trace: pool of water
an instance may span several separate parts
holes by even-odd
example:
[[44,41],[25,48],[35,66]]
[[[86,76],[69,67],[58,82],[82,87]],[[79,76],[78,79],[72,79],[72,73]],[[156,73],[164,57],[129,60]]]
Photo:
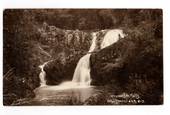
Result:
[[65,88],[57,86],[42,86],[44,87],[40,87],[34,90],[36,96],[32,99],[27,99],[19,100],[12,105],[42,105],[46,106],[61,105],[119,105],[123,104],[127,105],[132,104],[140,104],[144,103],[144,100],[141,100],[139,95],[134,93],[135,94],[129,94],[124,92],[116,95],[113,89],[109,89],[109,90],[103,87],[92,86],[84,87],[72,87],[68,88],[68,87]]
[[39,88],[35,90],[36,97],[33,99],[36,101],[41,102],[42,105],[47,105],[48,102],[48,105],[59,104],[67,104],[67,103],[69,104],[73,103],[73,104],[77,102],[78,103],[80,103],[86,101],[88,98],[97,93],[97,90],[93,87],[83,87],[85,88],[81,87],[81,88],[59,89],[54,86],[49,86],[45,87]]

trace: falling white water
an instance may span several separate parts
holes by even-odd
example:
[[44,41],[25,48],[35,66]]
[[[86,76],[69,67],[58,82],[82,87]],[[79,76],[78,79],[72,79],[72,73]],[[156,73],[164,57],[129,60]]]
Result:
[[120,38],[124,38],[125,37],[125,33],[124,35],[123,30],[119,29],[112,29],[114,30],[109,30],[104,37],[104,38],[101,44],[101,49],[102,49],[113,44],[114,43],[116,43]]
[[44,71],[44,67],[47,63],[46,61],[45,63],[39,66],[41,70],[40,75],[39,73],[40,83],[40,87],[45,86],[46,86],[46,81],[45,76],[46,78],[46,72]]
[[[50,86],[46,89],[59,90],[74,88],[85,88],[90,87],[91,78],[90,73],[90,58],[91,54],[90,53],[94,51],[96,46],[96,41],[97,37],[95,32],[93,33],[92,34],[92,38],[93,36],[91,47],[90,45],[89,53],[85,55],[81,58],[80,59],[77,64],[76,69],[75,69],[72,81],[64,82],[57,86],[50,87]],[[104,38],[101,44],[101,49],[102,49],[118,41],[120,37],[121,38],[124,38],[125,36],[125,35],[122,30],[118,29],[113,29],[115,30],[109,30],[104,37]],[[38,66],[41,68],[41,72],[39,76],[41,81],[41,86],[46,86],[46,82],[45,78],[46,74],[43,68],[48,62],[43,63],[45,64]]]
[[[46,80],[45,77],[46,77],[46,72],[44,71],[44,68],[47,63],[51,61],[48,61],[39,66],[40,69],[41,69],[41,71],[39,75],[39,78],[40,78],[40,87],[46,86]],[[52,60],[51,60],[52,61]]]
[[73,82],[75,82],[79,84],[80,85],[90,85],[91,80],[90,75],[90,55],[92,54],[87,54],[81,58],[78,63],[76,67],[72,81]]
[[93,52],[96,46],[96,39],[97,37],[95,32],[93,33],[92,34],[93,40],[92,38],[92,43],[88,52]]
[[[73,77],[72,82],[76,83],[81,86],[90,86],[91,79],[90,74],[90,58],[91,54],[87,54],[81,58],[78,63],[74,72],[74,73]],[[93,52],[96,46],[96,40],[97,36],[96,38],[96,33],[92,33],[92,38],[93,36],[92,43],[88,52],[90,53]]]

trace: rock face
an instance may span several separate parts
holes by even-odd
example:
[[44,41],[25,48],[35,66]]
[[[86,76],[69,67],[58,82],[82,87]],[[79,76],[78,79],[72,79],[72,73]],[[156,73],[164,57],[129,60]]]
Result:
[[[46,65],[44,69],[46,72],[46,76],[47,84],[50,85],[57,85],[64,81],[72,80],[73,75],[75,67],[76,67],[78,60],[82,57],[78,56],[74,55],[76,56],[72,57],[72,59],[70,59],[66,60],[65,64],[62,64],[61,60],[57,60],[57,59],[53,61],[52,61]],[[76,60],[71,60],[74,58]]]
[[135,55],[135,53],[136,47],[134,43],[130,41],[122,40],[96,53],[91,56],[91,66],[92,82],[93,80],[92,84],[97,85],[104,85],[112,82],[111,80],[119,79],[123,74],[127,74],[125,70],[125,67],[126,63],[130,62],[130,61]]

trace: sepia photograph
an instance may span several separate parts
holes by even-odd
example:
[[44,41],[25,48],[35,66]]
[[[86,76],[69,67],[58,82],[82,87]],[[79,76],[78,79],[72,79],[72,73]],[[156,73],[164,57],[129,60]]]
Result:
[[3,92],[3,106],[49,106],[76,105],[80,106],[99,105],[164,105],[163,74],[163,9],[5,9],[3,12]]

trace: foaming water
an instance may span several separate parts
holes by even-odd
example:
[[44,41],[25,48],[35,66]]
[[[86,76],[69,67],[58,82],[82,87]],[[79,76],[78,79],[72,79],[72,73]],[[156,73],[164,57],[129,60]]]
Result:
[[47,64],[52,61],[54,60],[49,60],[51,61],[48,61],[39,66],[39,67],[41,70],[40,75],[39,73],[40,83],[40,87],[48,86],[46,84],[46,77],[45,79],[46,75],[46,71],[45,73],[44,68],[46,65]]
[[76,67],[72,81],[73,83],[77,82],[75,83],[82,85],[88,85],[86,86],[90,85],[91,80],[90,73],[90,60],[89,62],[90,58],[90,55],[92,54],[87,54],[81,58],[78,63]]
[[92,34],[92,38],[93,36],[92,43],[88,52],[93,52],[96,46],[96,41],[97,37],[95,32],[93,33]]
[[125,33],[124,35],[123,30],[119,29],[112,29],[114,30],[109,30],[104,37],[104,38],[101,44],[101,49],[102,49],[113,44],[114,43],[116,43],[120,38],[124,38],[125,37]]
[[[86,87],[90,86],[91,79],[90,72],[90,58],[91,54],[87,54],[81,58],[78,63],[75,70],[72,81],[74,85],[76,82],[76,86],[81,87]],[[92,43],[88,52],[90,53],[93,52],[96,46],[96,39],[97,37],[95,31],[93,34],[92,32],[92,36],[93,40],[92,38]]]
[[40,75],[39,73],[40,83],[40,87],[46,86],[46,81],[45,76],[46,78],[46,72],[44,70],[44,66],[49,62],[45,62],[45,63],[39,66],[39,67],[41,70]]

